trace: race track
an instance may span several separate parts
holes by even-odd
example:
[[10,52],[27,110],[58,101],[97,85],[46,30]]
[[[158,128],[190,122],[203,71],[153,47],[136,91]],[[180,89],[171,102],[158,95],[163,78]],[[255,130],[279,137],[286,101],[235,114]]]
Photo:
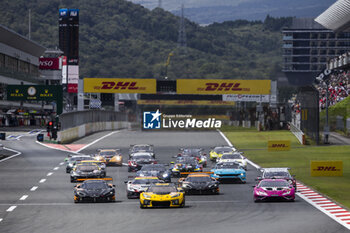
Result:
[[[107,167],[107,175],[112,177],[117,190],[117,203],[95,203],[73,204],[73,184],[69,182],[69,174],[65,174],[65,166],[62,162],[68,153],[47,148],[35,143],[35,137],[25,137],[18,140],[2,142],[5,146],[23,152],[19,156],[0,163],[0,233],[6,233],[54,233],[58,232],[91,233],[107,232],[130,233],[148,232],[159,233],[169,232],[202,233],[217,232],[230,233],[234,232],[255,233],[259,232],[286,233],[298,232],[313,233],[334,233],[349,232],[344,227],[298,197],[295,202],[282,202],[254,203],[252,197],[254,180],[258,174],[257,170],[252,166],[248,167],[246,184],[220,184],[221,195],[186,196],[186,207],[182,209],[140,209],[138,200],[127,200],[126,195],[126,186],[124,182],[131,173],[127,173],[127,167]],[[124,156],[123,161],[127,162],[129,144],[145,143],[154,144],[156,156],[160,163],[168,163],[174,160],[172,156],[177,154],[180,147],[203,147],[208,154],[210,148],[217,145],[226,145],[225,141],[218,132],[159,132],[119,131],[80,151],[88,154],[95,153],[97,148],[120,148]],[[77,144],[88,144],[109,132],[101,132],[75,142]]]

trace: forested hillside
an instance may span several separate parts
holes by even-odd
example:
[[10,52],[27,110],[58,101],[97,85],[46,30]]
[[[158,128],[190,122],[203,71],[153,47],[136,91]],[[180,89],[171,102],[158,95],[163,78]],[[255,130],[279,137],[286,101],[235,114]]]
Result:
[[58,8],[80,8],[80,74],[84,77],[123,77],[154,78],[165,77],[165,63],[169,53],[173,51],[168,70],[169,79],[182,78],[220,78],[261,79],[274,78],[281,69],[281,36],[280,29],[291,22],[291,18],[285,18],[275,19],[268,16],[264,22],[258,21],[252,22],[241,20],[213,24],[206,27],[202,27],[195,23],[186,20],[187,51],[180,51],[177,46],[179,23],[179,18],[168,12],[158,8],[151,11],[143,7],[124,0],[80,0],[76,1],[68,0],[52,0],[48,1],[38,0],[1,0],[0,5],[0,24],[5,26],[25,36],[28,34],[28,12],[31,8],[32,16],[32,39],[49,48],[58,47]]

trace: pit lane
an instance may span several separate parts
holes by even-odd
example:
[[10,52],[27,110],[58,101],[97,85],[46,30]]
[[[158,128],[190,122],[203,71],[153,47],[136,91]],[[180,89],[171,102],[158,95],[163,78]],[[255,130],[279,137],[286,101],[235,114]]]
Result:
[[[247,184],[224,184],[220,186],[221,195],[202,195],[186,196],[186,208],[180,209],[139,209],[138,200],[127,200],[124,181],[131,173],[127,173],[127,167],[107,167],[107,175],[113,177],[113,183],[117,186],[116,203],[91,203],[73,204],[73,184],[69,182],[69,174],[65,174],[65,165],[60,165],[67,153],[46,148],[36,144],[32,138],[23,138],[19,143],[11,142],[13,148],[22,150],[22,155],[4,163],[0,164],[0,215],[0,232],[110,232],[282,232],[348,232],[345,228],[316,209],[298,197],[294,203],[284,202],[254,203],[252,195],[254,180],[258,173],[254,167],[248,165],[247,178]],[[160,163],[168,163],[175,160],[171,157],[177,154],[180,147],[201,147],[208,153],[210,148],[217,145],[226,145],[225,141],[218,132],[145,132],[124,131],[111,135],[86,148],[81,153],[95,153],[98,148],[120,148],[123,155],[123,163],[127,162],[129,144],[147,143],[154,144],[156,156]],[[10,206],[18,206],[11,212],[5,212]],[[95,139],[103,134],[100,133],[89,137]],[[24,195],[28,195],[27,199],[23,201],[19,200]],[[29,191],[34,185],[39,187],[34,191]],[[86,142],[86,138],[77,143]],[[43,183],[38,182],[43,179],[47,180]],[[50,172],[54,173],[47,177]]]

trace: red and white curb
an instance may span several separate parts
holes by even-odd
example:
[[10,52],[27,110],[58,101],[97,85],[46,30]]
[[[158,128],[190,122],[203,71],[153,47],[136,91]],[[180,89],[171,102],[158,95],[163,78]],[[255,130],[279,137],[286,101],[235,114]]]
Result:
[[[319,210],[340,224],[346,228],[350,230],[350,212],[332,201],[325,197],[321,194],[302,184],[297,181],[297,191],[296,195],[298,196]],[[233,146],[227,137],[219,130],[218,131],[219,133],[231,148]],[[253,162],[247,159],[248,163],[257,169],[260,169],[261,167]]]
[[298,182],[297,183],[297,191],[298,189],[297,195],[316,208],[345,227],[350,230],[350,212],[332,201],[325,197],[321,194]]
[[112,135],[113,134],[120,132],[121,131],[114,131],[110,133],[101,137],[88,144],[54,144],[44,143],[37,141],[35,142],[37,143],[48,148],[70,153],[75,154],[79,154],[79,152],[96,143],[103,139]]

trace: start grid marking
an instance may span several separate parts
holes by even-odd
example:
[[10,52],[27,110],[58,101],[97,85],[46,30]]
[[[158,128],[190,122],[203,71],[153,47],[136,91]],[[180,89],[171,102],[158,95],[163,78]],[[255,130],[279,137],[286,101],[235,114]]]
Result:
[[297,195],[298,195],[309,203],[341,224],[348,229],[350,229],[350,212],[337,204],[306,186],[297,182],[297,190],[299,191]]

